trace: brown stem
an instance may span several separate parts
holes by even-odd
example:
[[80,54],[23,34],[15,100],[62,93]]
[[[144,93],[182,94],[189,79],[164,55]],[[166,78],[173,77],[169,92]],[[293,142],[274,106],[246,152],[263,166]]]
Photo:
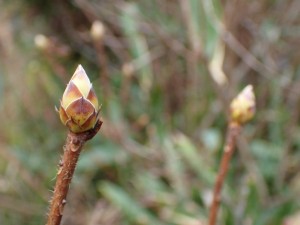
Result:
[[48,216],[47,225],[59,225],[63,214],[63,210],[66,203],[66,199],[69,188],[78,159],[84,143],[94,137],[100,129],[102,124],[102,120],[98,120],[94,128],[88,131],[82,133],[76,134],[70,131],[67,136],[66,143],[64,147],[64,153],[62,158],[59,164],[59,168],[57,174],[57,178],[52,199],[50,205],[50,210]]
[[236,138],[240,132],[241,127],[239,124],[231,122],[229,125],[227,133],[226,141],[225,143],[223,155],[221,160],[221,164],[219,170],[216,182],[214,188],[213,199],[212,204],[210,210],[209,221],[209,225],[215,225],[217,217],[217,214],[221,197],[221,192],[225,177],[227,173],[230,160],[233,154],[235,147],[236,142]]

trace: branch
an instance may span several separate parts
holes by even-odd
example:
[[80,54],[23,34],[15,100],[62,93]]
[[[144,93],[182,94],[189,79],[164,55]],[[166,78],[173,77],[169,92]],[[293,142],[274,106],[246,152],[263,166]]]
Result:
[[209,220],[209,225],[215,225],[217,217],[217,214],[220,202],[221,196],[221,192],[224,181],[225,178],[227,173],[229,164],[232,156],[233,155],[236,143],[236,139],[240,132],[241,128],[240,124],[231,122],[229,125],[227,133],[226,142],[224,148],[223,157],[222,155],[221,163],[216,182],[214,188],[213,196],[213,200],[210,211]]
[[57,178],[52,199],[50,205],[50,210],[48,216],[47,225],[59,225],[61,221],[64,207],[66,203],[66,199],[69,188],[74,172],[78,159],[82,149],[85,142],[93,138],[97,134],[100,129],[103,122],[100,120],[98,120],[94,128],[85,132],[81,133],[74,133],[70,131],[67,136],[66,143],[64,147],[64,153],[62,158],[60,162],[59,161],[59,166],[57,174]]

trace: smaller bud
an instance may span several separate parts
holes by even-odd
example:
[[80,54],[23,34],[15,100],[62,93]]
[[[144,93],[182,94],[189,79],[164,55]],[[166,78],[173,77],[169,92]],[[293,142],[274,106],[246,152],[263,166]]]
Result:
[[103,37],[105,33],[105,28],[104,24],[100,21],[97,20],[93,22],[90,32],[90,34],[93,40],[101,40]]
[[45,36],[41,34],[39,34],[35,36],[34,41],[37,48],[43,50],[48,48],[49,44],[49,39]]
[[252,85],[248,85],[241,91],[237,97],[232,100],[230,107],[230,113],[231,121],[239,124],[243,124],[247,122],[251,119],[252,119],[254,115],[256,110],[255,101],[255,96],[254,94]]
[[135,70],[135,68],[133,64],[131,63],[125,63],[124,65],[123,63],[122,69],[123,75],[128,78],[132,76]]

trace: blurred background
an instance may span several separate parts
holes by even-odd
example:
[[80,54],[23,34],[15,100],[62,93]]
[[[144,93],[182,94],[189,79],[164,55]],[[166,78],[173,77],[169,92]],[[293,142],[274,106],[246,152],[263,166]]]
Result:
[[300,131],[299,127],[300,81],[300,0],[257,0],[249,1],[235,0],[219,1],[181,0],[95,1],[75,0],[71,1],[45,0],[12,1],[1,0],[0,8],[0,224],[23,225],[44,224],[59,162],[67,131],[61,123],[55,110],[67,84],[78,64],[82,64],[91,80],[102,106],[103,127],[97,136],[85,145],[69,192],[63,220],[66,225],[205,225],[207,220],[214,182],[218,169],[226,131],[228,103],[246,84],[252,84],[257,98],[257,113],[255,118],[245,126],[237,144],[237,150],[232,160],[223,191],[221,208],[219,212],[220,225],[300,225]]

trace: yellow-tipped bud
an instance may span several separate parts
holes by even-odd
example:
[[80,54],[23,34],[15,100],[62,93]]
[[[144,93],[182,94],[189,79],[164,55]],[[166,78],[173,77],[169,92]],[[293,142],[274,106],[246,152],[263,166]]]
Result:
[[243,89],[237,97],[232,100],[230,107],[230,113],[231,121],[239,124],[243,124],[247,122],[251,119],[252,119],[255,113],[256,109],[255,100],[255,96],[254,94],[252,85],[248,85]]
[[49,46],[49,39],[45,36],[41,34],[39,34],[35,36],[34,41],[37,48],[43,50],[47,49]]
[[100,21],[97,20],[93,22],[90,32],[90,34],[92,38],[92,39],[97,40],[101,40],[103,37],[105,33],[105,28],[104,24]]
[[62,98],[60,107],[59,112],[60,118],[63,124],[67,126],[72,132],[77,133],[83,132],[93,128],[97,122],[97,118],[99,111],[99,104],[91,83],[85,71],[81,65],[79,65],[67,86],[65,90]]

